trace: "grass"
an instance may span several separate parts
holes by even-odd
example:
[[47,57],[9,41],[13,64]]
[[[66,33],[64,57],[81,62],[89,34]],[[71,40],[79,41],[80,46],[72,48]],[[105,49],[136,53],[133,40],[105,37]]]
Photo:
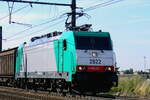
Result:
[[134,76],[130,77],[121,77],[119,78],[119,82],[118,87],[114,87],[112,88],[110,93],[118,96],[123,96],[138,97],[150,97],[150,81],[149,81],[145,79],[140,76]]

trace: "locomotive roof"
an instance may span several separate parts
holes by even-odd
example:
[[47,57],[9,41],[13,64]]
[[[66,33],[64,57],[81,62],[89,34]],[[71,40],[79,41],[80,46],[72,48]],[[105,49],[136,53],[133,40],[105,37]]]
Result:
[[76,36],[92,36],[105,37],[110,37],[110,36],[109,32],[88,32],[80,31],[76,31],[74,32]]

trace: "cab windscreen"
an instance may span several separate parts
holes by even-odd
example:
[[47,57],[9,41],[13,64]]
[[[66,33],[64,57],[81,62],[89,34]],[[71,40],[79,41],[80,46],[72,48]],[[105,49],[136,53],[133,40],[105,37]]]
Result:
[[112,50],[111,40],[110,37],[101,37],[87,36],[76,36],[75,39],[76,45],[76,49],[87,50]]

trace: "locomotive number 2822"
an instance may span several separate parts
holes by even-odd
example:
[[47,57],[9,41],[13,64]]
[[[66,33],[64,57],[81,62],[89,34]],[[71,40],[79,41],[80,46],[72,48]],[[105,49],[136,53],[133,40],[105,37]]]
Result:
[[101,64],[101,60],[99,59],[90,59],[90,64]]

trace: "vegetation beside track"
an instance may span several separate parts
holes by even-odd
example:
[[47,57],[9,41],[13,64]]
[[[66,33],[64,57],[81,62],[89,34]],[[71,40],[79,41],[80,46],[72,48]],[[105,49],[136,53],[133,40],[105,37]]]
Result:
[[117,95],[117,96],[121,96],[136,97],[150,97],[150,80],[147,80],[140,76],[133,76],[129,77],[121,77],[119,78],[119,82],[118,87],[113,87],[111,90],[110,94]]

